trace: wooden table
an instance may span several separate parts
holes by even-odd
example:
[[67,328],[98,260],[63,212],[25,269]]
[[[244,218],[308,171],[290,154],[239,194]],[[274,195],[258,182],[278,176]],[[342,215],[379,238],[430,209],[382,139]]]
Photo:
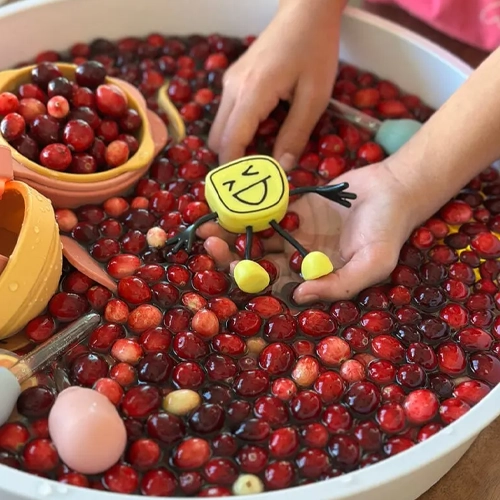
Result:
[[[425,494],[418,500],[472,500],[476,498],[483,500],[500,500],[500,418],[488,428],[481,435],[462,459],[444,478]],[[487,55],[486,53],[456,41],[438,32],[396,7],[384,5],[374,5],[365,3],[364,8],[368,11],[395,22],[409,29],[422,35],[455,54],[474,67],[480,64]]]

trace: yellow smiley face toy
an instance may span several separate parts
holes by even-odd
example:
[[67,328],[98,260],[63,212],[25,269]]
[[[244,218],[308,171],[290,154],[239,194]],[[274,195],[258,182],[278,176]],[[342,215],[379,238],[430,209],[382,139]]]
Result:
[[168,240],[165,245],[171,246],[174,253],[184,247],[189,253],[195,240],[196,231],[202,224],[216,219],[220,226],[231,233],[246,233],[246,256],[234,267],[234,277],[236,284],[242,291],[253,294],[262,292],[270,284],[270,278],[264,268],[250,258],[253,234],[272,227],[278,234],[292,245],[302,255],[301,274],[305,280],[317,279],[332,272],[334,268],[328,256],[318,251],[309,252],[287,232],[279,224],[287,212],[290,196],[308,193],[316,193],[347,208],[351,206],[350,200],[356,199],[356,195],[345,191],[349,186],[346,182],[334,185],[296,188],[290,191],[286,174],[280,165],[271,157],[257,155],[242,158],[219,167],[208,173],[205,182],[205,196],[211,212],[198,220],[181,233]]

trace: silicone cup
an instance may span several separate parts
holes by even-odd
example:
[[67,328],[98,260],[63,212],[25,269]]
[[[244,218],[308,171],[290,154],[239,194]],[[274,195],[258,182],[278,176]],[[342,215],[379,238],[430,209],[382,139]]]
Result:
[[[154,113],[147,109],[146,102],[138,90],[128,83],[118,79],[108,77],[105,82],[118,86],[126,95],[130,106],[138,112],[142,119],[143,124],[139,139],[140,146],[137,152],[123,165],[107,171],[84,175],[53,171],[31,161],[20,154],[0,136],[0,145],[6,146],[11,149],[14,160],[14,177],[27,183],[50,199],[55,207],[73,208],[86,204],[101,203],[110,197],[124,195],[149,168],[155,157],[167,143],[168,133],[163,121]],[[0,92],[9,91],[14,91],[22,84],[30,81],[30,76],[33,65],[19,69],[0,72]],[[74,81],[76,65],[63,63],[56,63],[63,75]]]
[[0,275],[0,300],[3,305],[0,309],[0,339],[6,338],[14,334],[44,310],[48,302],[57,289],[62,271],[62,247],[54,212],[50,200],[25,183],[13,180],[13,163],[10,149],[0,146],[0,253],[4,258],[5,265]]

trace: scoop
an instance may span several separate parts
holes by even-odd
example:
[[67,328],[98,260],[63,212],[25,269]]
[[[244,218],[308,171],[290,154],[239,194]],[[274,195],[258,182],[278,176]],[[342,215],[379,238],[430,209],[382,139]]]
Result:
[[[0,146],[6,146],[11,149],[14,160],[14,179],[24,181],[50,199],[55,207],[73,208],[86,204],[101,203],[110,197],[124,195],[149,168],[155,157],[166,144],[168,139],[167,129],[162,120],[154,113],[147,109],[145,100],[137,89],[123,80],[107,77],[106,82],[115,85],[121,89],[127,97],[129,106],[138,112],[142,120],[142,126],[139,136],[139,150],[124,164],[111,170],[89,174],[77,174],[53,171],[38,164],[24,157],[0,136]],[[0,72],[0,93],[6,91],[15,92],[19,86],[30,81],[31,70],[36,66],[27,66],[22,68]],[[65,77],[74,81],[76,64],[56,63]]]
[[334,99],[330,99],[330,104],[336,112],[337,116],[371,132],[374,133],[374,141],[380,145],[386,153],[390,155],[395,153],[419,131],[423,124],[415,120],[409,119],[392,119],[381,121],[362,112],[357,109],[340,102]]
[[166,113],[169,118],[169,122],[171,132],[174,139],[179,142],[186,137],[186,127],[177,109],[170,99],[168,95],[169,82],[168,81],[158,90],[157,99],[159,107]]
[[0,393],[2,400],[0,407],[0,425],[3,425],[9,418],[16,404],[18,398],[21,392],[21,385],[25,382],[36,372],[44,369],[72,344],[80,341],[96,327],[100,321],[100,315],[92,313],[76,321],[25,356],[21,357],[17,362],[8,369],[4,367],[0,367]]
[[60,236],[63,247],[63,253],[68,261],[72,265],[83,274],[107,288],[113,293],[115,293],[117,289],[116,283],[109,275],[89,254],[87,250],[86,250],[74,240],[66,236]]

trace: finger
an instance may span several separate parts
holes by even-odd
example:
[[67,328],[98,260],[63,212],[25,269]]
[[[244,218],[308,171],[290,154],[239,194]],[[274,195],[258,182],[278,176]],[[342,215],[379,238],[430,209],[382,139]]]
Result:
[[398,252],[387,245],[381,245],[376,248],[364,249],[354,254],[350,260],[344,266],[333,273],[318,279],[304,282],[295,290],[294,299],[299,305],[319,300],[330,301],[348,299],[367,287],[375,284],[385,279],[394,268],[397,262]]
[[217,237],[212,236],[207,239],[204,243],[204,247],[207,252],[214,260],[219,267],[226,269],[230,266],[231,263],[238,259],[237,255],[231,252],[230,248],[227,242]]
[[261,121],[267,118],[279,102],[279,98],[263,97],[264,93],[257,87],[242,92],[237,98],[221,137],[219,152],[219,162],[225,163],[244,156],[247,147],[253,139]]
[[234,245],[237,236],[235,233],[231,233],[223,229],[218,223],[214,222],[209,222],[199,227],[197,231],[197,236],[205,240],[211,237],[216,237],[221,239],[225,241],[230,245]]
[[283,168],[287,171],[292,169],[296,164],[298,158],[304,149],[312,131],[321,115],[325,111],[328,101],[328,93],[318,94],[318,88],[308,81],[300,81],[295,91],[291,107],[286,119],[281,128],[276,141],[273,154]]
[[228,88],[223,91],[220,104],[213,123],[209,132],[208,145],[210,149],[217,153],[220,151],[221,140],[229,117],[234,106],[235,101],[233,93]]

